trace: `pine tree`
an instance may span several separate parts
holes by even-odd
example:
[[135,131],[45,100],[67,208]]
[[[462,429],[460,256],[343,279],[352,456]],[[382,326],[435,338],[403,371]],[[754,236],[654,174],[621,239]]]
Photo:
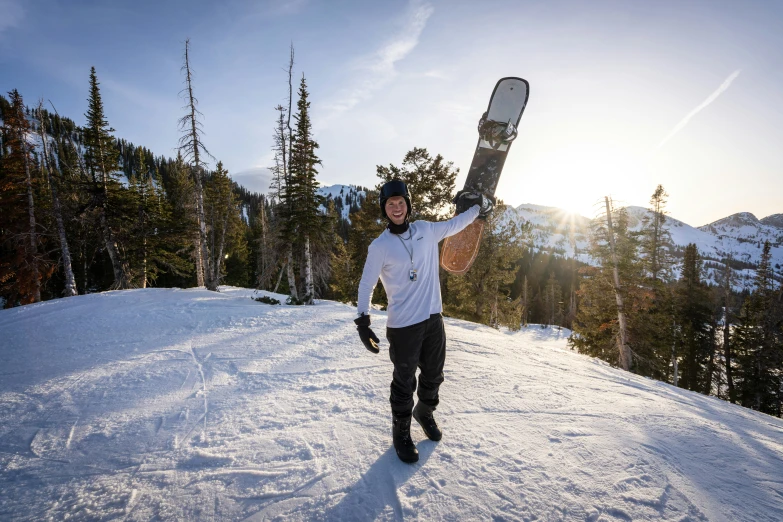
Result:
[[661,280],[668,282],[671,278],[671,269],[672,261],[671,257],[672,243],[671,236],[667,222],[665,207],[668,195],[661,184],[659,184],[650,199],[650,216],[644,216],[642,228],[642,239],[640,245],[646,272],[654,282]]
[[[294,221],[294,194],[289,166],[290,160],[290,144],[292,140],[292,133],[290,129],[290,113],[281,105],[274,107],[278,112],[274,135],[274,165],[272,169],[273,178],[271,188],[272,196],[277,198],[279,202],[277,213],[277,228],[280,242],[284,249],[283,265],[274,291],[276,291],[284,272],[287,276],[290,298],[295,302],[299,302],[294,266],[293,245],[297,238],[297,233]],[[289,67],[289,90],[291,81]]]
[[41,301],[42,270],[39,249],[39,236],[36,221],[34,193],[36,189],[33,174],[32,146],[26,139],[31,130],[30,123],[26,117],[24,103],[21,95],[15,89],[9,92],[10,102],[3,111],[2,144],[2,162],[0,166],[0,202],[2,209],[0,216],[0,242],[2,246],[0,257],[0,290],[4,298],[6,307]]
[[406,154],[400,168],[390,163],[389,167],[378,165],[376,169],[377,176],[385,183],[393,179],[399,179],[406,183],[411,194],[412,211],[410,221],[418,220],[437,221],[447,216],[451,217],[454,208],[451,202],[455,188],[455,181],[460,169],[453,168],[453,162],[448,162],[439,154],[432,158],[426,148],[415,147]]
[[563,313],[562,290],[559,283],[555,277],[554,271],[552,272],[546,286],[544,294],[544,303],[546,312],[544,325],[561,325]]
[[137,148],[137,166],[128,176],[130,189],[137,211],[137,217],[134,230],[136,258],[138,269],[133,271],[137,274],[135,285],[141,288],[146,288],[148,284],[149,233],[153,227],[150,212],[153,207],[150,202],[155,200],[154,186],[151,180],[144,161],[144,153],[142,148]]
[[470,270],[464,275],[447,277],[444,295],[444,308],[449,315],[489,325],[495,328],[503,326],[513,329],[519,329],[521,309],[518,300],[511,300],[511,287],[516,277],[518,267],[517,263],[522,256],[521,242],[528,228],[519,226],[513,219],[505,219],[503,202],[499,200],[495,211],[488,216],[478,254]]
[[[606,232],[607,242],[609,246],[610,264],[613,276],[612,281],[617,306],[618,322],[618,340],[619,364],[625,371],[629,370],[632,363],[629,345],[624,294],[631,285],[627,278],[620,279],[620,262],[626,258],[620,256],[624,241],[617,244],[619,240],[626,239],[627,235],[621,233],[616,236],[612,218],[612,210],[610,200],[606,197],[606,215],[607,225]],[[621,226],[620,230],[627,233],[627,226]]]
[[527,327],[529,319],[530,299],[530,286],[528,282],[528,276],[524,274],[523,287],[520,297],[521,301],[521,322],[520,320],[521,327]]
[[573,329],[573,323],[576,317],[578,306],[577,294],[578,288],[577,265],[578,254],[578,249],[576,237],[575,222],[571,219],[569,233],[569,238],[574,254],[570,261],[571,268],[570,273],[571,283],[568,298],[568,302],[566,314],[564,320],[564,326],[569,329]]
[[212,272],[207,279],[214,282],[216,289],[226,273],[221,270],[229,256],[229,251],[233,251],[236,245],[244,243],[244,223],[240,216],[239,202],[234,192],[232,182],[223,166],[222,162],[218,162],[215,170],[212,174],[205,187],[205,215],[208,233],[208,250],[212,256],[207,266],[211,267]]
[[84,154],[85,168],[91,179],[93,203],[97,211],[105,247],[111,261],[114,273],[113,289],[123,289],[131,287],[132,276],[127,261],[122,254],[114,223],[116,216],[117,222],[122,215],[116,208],[123,203],[120,186],[117,179],[117,173],[119,166],[117,150],[114,145],[114,139],[111,134],[114,130],[106,120],[95,68],[92,66],[90,76],[90,95],[88,101],[87,123],[84,129]]
[[733,272],[731,266],[731,255],[726,255],[724,262],[724,279],[722,291],[723,295],[723,309],[722,320],[723,324],[722,341],[724,369],[727,387],[727,398],[732,403],[736,403],[737,397],[734,382],[733,359],[734,361],[733,351],[731,343],[731,325],[733,321],[732,306],[732,290]]
[[315,151],[320,147],[312,135],[312,125],[310,119],[310,104],[305,77],[303,76],[300,83],[297,113],[294,117],[296,121],[296,129],[293,136],[289,167],[289,178],[285,191],[285,201],[291,210],[291,215],[284,227],[286,237],[296,237],[303,250],[303,267],[305,284],[303,302],[312,305],[315,294],[313,272],[312,238],[324,231],[326,222],[320,209],[326,202],[318,192],[319,183],[316,178],[318,173],[316,166],[322,164]]
[[195,181],[192,176],[190,167],[179,152],[177,158],[168,166],[168,181],[165,191],[166,198],[162,203],[161,218],[164,224],[157,230],[167,239],[165,247],[159,251],[161,258],[160,265],[169,273],[184,279],[186,284],[199,283],[192,278],[197,272],[195,268],[201,258],[198,248],[198,242],[193,240],[198,236],[198,226],[197,207],[195,193]]
[[[385,222],[381,218],[377,203],[379,195],[377,191],[367,191],[365,199],[358,210],[350,214],[351,218],[351,227],[348,234],[348,239],[346,247],[347,253],[347,259],[339,266],[344,266],[347,272],[344,276],[346,280],[344,291],[351,303],[356,305],[358,297],[358,289],[367,255],[370,243],[382,233],[385,227]],[[386,298],[383,286],[377,284],[371,302],[380,303],[385,303]]]
[[274,144],[275,164],[272,169],[273,177],[271,189],[273,198],[277,198],[278,202],[277,210],[275,214],[278,236],[283,248],[283,265],[274,289],[276,293],[285,272],[287,278],[290,301],[296,303],[300,302],[297,287],[294,265],[295,261],[293,249],[297,236],[296,226],[293,224],[295,211],[293,192],[293,186],[289,191],[289,186],[292,182],[292,173],[290,168],[291,158],[293,154],[293,131],[291,124],[293,97],[293,82],[294,48],[291,44],[288,67],[288,105],[287,109],[281,105],[274,107],[278,114],[274,135]]
[[[645,309],[637,323],[635,339],[635,351],[639,356],[639,362],[648,361],[647,369],[641,373],[657,378],[665,378],[673,368],[663,365],[667,352],[676,349],[673,312],[674,307],[671,286],[673,261],[672,256],[673,246],[666,215],[667,193],[659,183],[650,200],[649,214],[642,219],[642,228],[640,232],[639,255],[644,271],[641,287],[645,290]],[[672,353],[672,366],[678,362],[674,353]]]
[[696,244],[690,244],[686,247],[681,277],[676,286],[675,295],[675,315],[677,323],[677,344],[680,348],[682,379],[677,385],[695,391],[702,391],[709,386],[704,381],[707,372],[707,366],[713,345],[711,325],[712,311],[710,307],[710,293],[703,279],[703,268]]
[[580,306],[574,325],[574,334],[568,342],[581,352],[597,357],[624,368],[647,375],[653,372],[658,362],[645,349],[643,329],[645,322],[645,312],[650,308],[649,297],[641,284],[643,272],[638,256],[638,240],[628,228],[628,215],[625,209],[613,209],[607,197],[607,213],[593,220],[590,238],[590,255],[599,262],[599,268],[587,267],[580,270],[582,277],[579,290]]
[[98,216],[101,212],[96,203],[98,188],[94,178],[88,173],[83,152],[85,130],[77,127],[73,121],[60,116],[53,105],[55,113],[55,136],[58,168],[62,174],[63,188],[67,189],[63,195],[62,200],[65,213],[70,218],[65,220],[66,232],[71,241],[72,259],[78,292],[83,294],[89,290],[108,287],[114,282],[113,273],[106,285],[96,284],[97,274],[92,270],[97,252],[106,250],[106,244]]
[[771,264],[771,245],[767,240],[763,248],[761,260],[755,276],[753,292],[745,301],[732,340],[738,360],[738,395],[742,405],[766,413],[781,416],[783,357],[783,307],[776,286]]
[[133,170],[129,178],[135,216],[131,237],[134,271],[137,276],[135,281],[136,285],[142,288],[149,286],[164,272],[174,276],[184,276],[192,269],[192,265],[183,256],[189,245],[187,230],[178,219],[174,217],[172,204],[167,198],[161,179],[153,164],[152,168],[147,160],[148,156],[143,147],[137,147]]
[[[356,270],[353,266],[348,247],[348,242],[340,233],[338,226],[333,227],[333,247],[330,258],[331,277],[329,283],[330,298],[342,302],[352,302],[356,300],[352,283],[352,276]],[[338,208],[331,199],[328,203],[329,214],[335,213],[339,212]],[[340,223],[336,219],[334,223]],[[337,201],[341,201],[338,197]]]

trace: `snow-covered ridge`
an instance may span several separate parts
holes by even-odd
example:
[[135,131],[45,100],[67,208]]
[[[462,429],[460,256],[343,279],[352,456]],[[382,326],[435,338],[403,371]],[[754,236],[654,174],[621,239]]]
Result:
[[[696,245],[701,255],[707,262],[706,278],[712,284],[720,284],[722,277],[716,267],[729,253],[735,261],[741,262],[750,267],[759,263],[764,242],[769,240],[772,246],[772,265],[779,277],[783,279],[783,229],[778,223],[783,224],[783,214],[776,214],[759,221],[752,213],[739,213],[698,228],[694,227],[667,215],[667,223],[675,248],[680,250],[692,243]],[[575,238],[579,260],[592,264],[595,262],[585,254],[589,233],[590,219],[569,213],[555,207],[526,204],[514,208],[516,215],[531,223],[533,231],[530,246],[535,249],[571,258],[575,255],[571,237]],[[628,206],[629,227],[637,231],[642,228],[644,218],[651,218],[651,212],[644,207]],[[738,277],[734,284],[737,290],[750,286],[755,271],[750,268],[737,270]]]
[[[336,208],[341,214],[341,218],[350,222],[349,212],[359,209],[366,196],[366,191],[363,189],[354,185],[346,185],[337,184],[318,188],[318,192],[328,200],[332,200]],[[326,210],[323,206],[322,211]]]
[[[783,519],[780,484],[783,461],[783,420],[619,370],[566,349],[567,331],[534,327],[513,333],[446,318],[449,352],[437,415],[445,438],[431,443],[415,425],[412,434],[422,456],[416,465],[401,464],[392,449],[388,397],[392,366],[386,355],[372,355],[361,346],[353,323],[354,307],[324,300],[308,307],[266,305],[253,300],[254,291],[222,286],[220,294],[200,289],[152,289],[106,292],[44,302],[0,311],[0,492],[0,511],[4,520],[414,520],[624,520],[773,522]],[[373,313],[373,326],[379,334],[385,326],[385,313]]]

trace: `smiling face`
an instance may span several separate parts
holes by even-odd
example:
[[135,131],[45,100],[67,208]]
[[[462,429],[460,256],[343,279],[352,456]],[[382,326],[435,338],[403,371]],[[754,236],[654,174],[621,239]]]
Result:
[[392,196],[385,202],[385,211],[388,218],[396,225],[400,225],[404,223],[407,212],[407,205],[405,199],[401,196]]

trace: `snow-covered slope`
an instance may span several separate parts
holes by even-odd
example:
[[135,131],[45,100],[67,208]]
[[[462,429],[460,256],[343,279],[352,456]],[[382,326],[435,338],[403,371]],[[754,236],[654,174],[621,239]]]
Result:
[[[438,416],[445,435],[439,444],[426,440],[418,428],[412,432],[422,458],[415,466],[400,463],[391,447],[388,390],[392,367],[387,355],[371,355],[361,346],[352,323],[353,307],[325,301],[311,307],[271,306],[252,301],[250,290],[226,288],[219,294],[203,290],[149,289],[85,295],[0,311],[0,520],[565,520],[778,521],[783,519],[783,420],[623,372],[565,349],[567,332],[533,327],[518,333],[506,333],[463,321],[446,320],[449,351]],[[376,313],[372,325],[382,337],[386,316]]]
[[723,248],[727,247],[734,252],[739,254],[739,258],[753,262],[757,262],[764,242],[769,240],[773,247],[773,258],[783,260],[783,216],[778,214],[767,217],[760,221],[751,213],[738,213],[707,225],[699,227],[698,229],[718,238]]
[[568,212],[558,208],[531,204],[524,204],[515,208],[507,207],[507,211],[515,213],[518,217],[520,222],[529,222],[532,227],[530,242],[530,246],[538,250],[545,251],[565,257],[574,258],[587,263],[592,261],[586,253],[588,245],[590,220],[582,216]]
[[[340,212],[343,219],[350,221],[349,213],[352,208],[358,209],[366,197],[366,191],[359,187],[352,185],[345,185],[337,184],[326,187],[319,187],[318,192],[327,199],[327,204],[330,199],[334,201],[336,209]],[[322,212],[326,209],[322,207]]]

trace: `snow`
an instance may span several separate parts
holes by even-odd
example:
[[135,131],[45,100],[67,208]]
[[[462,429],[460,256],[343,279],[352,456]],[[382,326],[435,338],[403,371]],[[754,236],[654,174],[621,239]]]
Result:
[[[777,521],[783,519],[783,420],[627,373],[566,349],[567,332],[533,326],[514,334],[446,318],[449,349],[437,417],[445,434],[441,443],[428,442],[417,425],[412,432],[422,457],[416,465],[401,464],[391,447],[388,397],[392,366],[387,356],[370,354],[361,345],[352,322],[354,307],[324,300],[311,307],[265,305],[252,300],[254,291],[222,286],[220,294],[200,289],[153,289],[107,292],[0,310],[0,520],[405,520],[566,520]],[[385,314],[375,312],[372,327],[383,338]]]
[[[352,201],[360,205],[358,198],[366,198],[366,192],[353,185],[348,185],[337,184],[324,187],[319,187],[318,191],[322,196],[327,197],[331,196],[332,200],[340,199],[344,202],[341,213],[342,219],[347,220],[350,224],[350,219],[349,215]],[[321,211],[326,213],[326,208],[321,205]]]
[[[506,206],[506,213],[516,214],[518,223],[528,222],[532,225],[531,234],[527,244],[535,250],[545,251],[569,258],[575,258],[582,262],[595,263],[587,254],[589,243],[589,230],[590,220],[586,218],[555,207],[549,207],[532,204],[524,204],[514,208]],[[576,253],[574,247],[574,242],[576,247]]]

